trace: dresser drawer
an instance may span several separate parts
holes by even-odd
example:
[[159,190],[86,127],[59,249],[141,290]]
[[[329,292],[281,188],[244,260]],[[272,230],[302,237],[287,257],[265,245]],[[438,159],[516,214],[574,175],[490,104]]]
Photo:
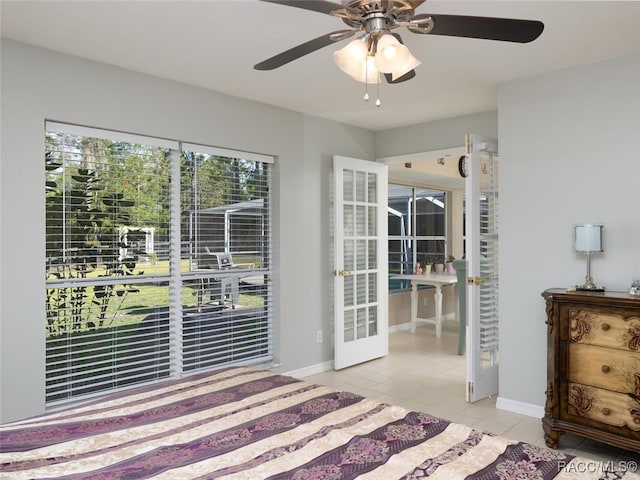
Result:
[[640,351],[640,316],[636,315],[625,316],[616,314],[598,312],[598,311],[581,308],[569,308],[568,315],[569,337],[572,342],[588,344],[625,350]]
[[635,400],[627,394],[618,393],[586,385],[570,383],[569,388],[568,410],[570,414],[590,419],[608,425],[616,427],[626,427],[636,432],[640,432],[640,401]]
[[569,344],[569,352],[567,377],[568,381],[597,387],[625,394],[636,392],[635,374],[640,374],[640,353],[631,354],[627,351],[613,349],[577,343]]

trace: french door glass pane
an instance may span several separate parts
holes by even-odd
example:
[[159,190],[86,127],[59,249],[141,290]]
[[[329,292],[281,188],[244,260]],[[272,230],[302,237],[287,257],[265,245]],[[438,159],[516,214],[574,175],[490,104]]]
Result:
[[354,243],[354,239],[344,239],[344,268],[347,272],[351,272],[355,269],[354,256],[355,258]]
[[365,172],[357,171],[355,179],[356,183],[356,202],[366,202],[366,176]]
[[377,225],[376,221],[377,217],[377,207],[373,206],[368,206],[368,230],[367,234],[370,236],[377,236]]
[[369,308],[368,328],[369,332],[369,336],[377,335],[378,331],[377,306],[373,306]]
[[354,172],[351,170],[345,169],[343,172],[343,194],[345,202],[354,202],[354,188],[353,184]]
[[362,236],[366,235],[366,207],[362,205],[356,205],[356,236]]
[[378,301],[377,296],[377,273],[373,272],[369,274],[369,278],[368,293],[369,291],[368,299],[368,303],[374,303]]
[[344,331],[343,333],[345,342],[349,342],[355,340],[354,310],[350,309],[344,311]]
[[368,269],[377,269],[377,240],[371,238],[368,242]]
[[366,304],[367,300],[366,293],[366,282],[367,274],[356,274],[356,305],[361,305]]
[[366,240],[356,240],[356,264],[357,270],[366,270],[367,266],[366,255],[367,253],[366,248],[366,244],[367,246]]
[[366,308],[357,308],[357,338],[362,339],[367,337]]
[[367,201],[370,203],[377,203],[377,174],[373,173],[368,173],[368,192]]
[[354,212],[354,205],[346,204],[343,207],[343,214],[344,220],[343,218],[344,238],[353,237],[355,232],[354,227],[354,221],[355,217]]
[[354,278],[356,278],[352,275],[345,275],[344,278],[344,307],[352,307],[355,305]]

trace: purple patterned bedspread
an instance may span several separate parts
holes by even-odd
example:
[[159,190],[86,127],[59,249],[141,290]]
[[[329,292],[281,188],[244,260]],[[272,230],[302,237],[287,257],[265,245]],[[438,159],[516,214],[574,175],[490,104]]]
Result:
[[353,479],[504,479],[599,478],[574,473],[575,458],[562,453],[485,433],[423,413],[415,412],[270,372],[246,367],[237,367],[196,375],[118,394],[93,402],[0,427],[0,478],[15,479],[248,479],[344,480]]

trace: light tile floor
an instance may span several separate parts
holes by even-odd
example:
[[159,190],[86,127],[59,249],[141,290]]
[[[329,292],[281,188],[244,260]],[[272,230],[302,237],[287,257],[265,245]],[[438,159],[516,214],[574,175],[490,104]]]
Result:
[[[433,325],[418,326],[415,334],[405,331],[390,334],[390,354],[386,357],[338,371],[329,371],[306,377],[307,381],[357,393],[370,398],[402,406],[408,409],[423,412],[516,440],[544,446],[543,431],[540,419],[517,414],[496,408],[496,396],[471,404],[465,402],[465,357],[456,355],[457,345],[457,326],[451,322],[443,322],[443,334],[439,339],[435,337]],[[560,450],[592,460],[607,462],[640,460],[639,454],[566,433],[560,440]]]

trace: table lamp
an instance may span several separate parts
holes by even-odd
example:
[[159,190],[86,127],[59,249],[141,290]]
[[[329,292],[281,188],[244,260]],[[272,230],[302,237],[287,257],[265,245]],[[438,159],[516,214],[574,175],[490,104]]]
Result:
[[603,225],[599,224],[581,224],[574,227],[574,244],[576,253],[587,253],[587,270],[584,284],[576,287],[576,290],[583,291],[604,291],[604,287],[596,285],[593,280],[591,274],[591,269],[590,265],[592,253],[600,253],[604,252],[602,239],[603,229]]

